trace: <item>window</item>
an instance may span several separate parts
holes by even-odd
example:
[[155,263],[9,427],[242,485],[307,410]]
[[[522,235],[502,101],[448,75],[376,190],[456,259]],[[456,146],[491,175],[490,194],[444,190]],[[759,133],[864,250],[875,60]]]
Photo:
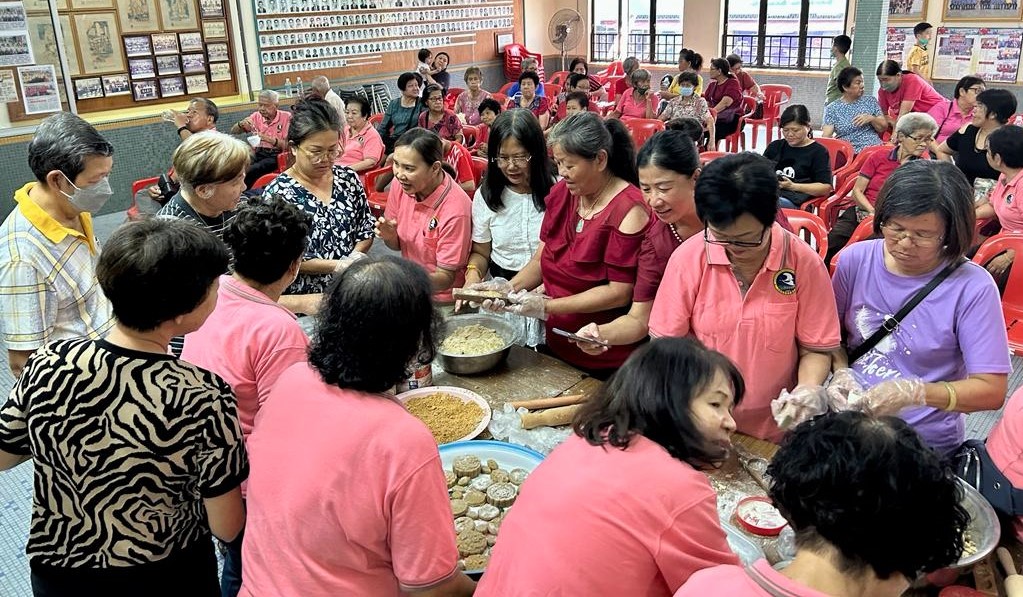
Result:
[[826,70],[831,67],[831,38],[844,32],[848,0],[726,0],[726,20],[722,46],[723,55],[738,54],[749,66],[810,70]]
[[643,63],[674,64],[677,60],[678,53],[682,48],[682,2],[663,0],[594,0],[591,8],[592,22],[591,59],[596,62],[608,62],[621,59],[627,56],[635,56]]

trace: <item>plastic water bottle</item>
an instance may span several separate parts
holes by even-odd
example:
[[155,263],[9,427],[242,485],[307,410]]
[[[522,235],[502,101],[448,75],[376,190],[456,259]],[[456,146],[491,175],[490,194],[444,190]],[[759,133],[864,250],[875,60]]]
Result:
[[292,84],[290,78],[286,78],[284,90],[285,97],[292,97]]
[[304,96],[304,85],[301,77],[298,77],[297,80],[298,95],[301,97]]

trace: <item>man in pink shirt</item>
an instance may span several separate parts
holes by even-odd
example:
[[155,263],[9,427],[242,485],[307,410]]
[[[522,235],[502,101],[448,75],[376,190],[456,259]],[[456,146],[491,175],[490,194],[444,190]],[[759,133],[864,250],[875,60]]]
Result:
[[[267,201],[255,199],[243,205],[224,231],[224,240],[234,256],[234,274],[221,276],[216,308],[200,329],[187,335],[181,359],[209,370],[221,376],[235,392],[243,437],[246,441],[252,432],[258,411],[266,401],[280,374],[293,364],[305,360],[308,340],[292,313],[277,303],[283,291],[296,277],[305,249],[310,226],[309,217],[281,198]],[[236,595],[241,583],[241,535],[227,546],[222,583],[224,597]],[[247,493],[247,484],[241,484],[243,498]]]
[[705,225],[704,234],[690,237],[672,254],[653,303],[649,326],[652,337],[691,335],[734,360],[747,383],[748,395],[734,413],[739,432],[778,442],[782,435],[771,414],[770,403],[783,390],[799,385],[822,385],[831,368],[830,352],[840,346],[840,332],[834,293],[821,257],[809,245],[776,223],[777,180],[773,164],[756,154],[743,153],[711,161],[696,183],[696,211]]
[[277,170],[277,157],[287,147],[288,130],[292,114],[279,109],[279,94],[272,90],[262,90],[258,98],[258,110],[233,126],[231,132],[235,134],[247,133],[249,137],[258,136],[259,141],[255,148],[255,156],[246,174],[246,188],[250,188],[259,177]]
[[703,597],[714,595],[753,597],[824,597],[830,595],[861,595],[875,597],[898,597],[921,574],[954,564],[960,557],[969,515],[960,504],[957,482],[945,470],[938,454],[925,445],[910,425],[895,417],[873,418],[862,413],[850,411],[823,415],[798,426],[775,456],[768,470],[772,480],[769,495],[795,530],[797,553],[790,565],[778,572],[762,559],[747,568],[726,564],[696,572],[674,597]]

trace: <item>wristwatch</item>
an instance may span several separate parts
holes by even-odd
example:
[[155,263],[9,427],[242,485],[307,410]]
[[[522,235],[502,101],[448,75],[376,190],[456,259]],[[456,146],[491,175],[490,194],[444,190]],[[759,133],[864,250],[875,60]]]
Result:
[[177,133],[180,137],[180,133],[184,130],[188,130],[188,127],[186,126],[182,126],[177,129]]

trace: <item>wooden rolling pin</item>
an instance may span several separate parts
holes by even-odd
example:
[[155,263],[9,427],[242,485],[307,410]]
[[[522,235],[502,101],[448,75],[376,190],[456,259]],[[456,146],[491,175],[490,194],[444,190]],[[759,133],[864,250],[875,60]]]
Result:
[[559,396],[548,398],[542,398],[519,401],[510,402],[511,406],[516,409],[521,407],[530,410],[538,410],[579,404],[587,399],[587,395],[583,394],[573,395]]
[[529,412],[521,416],[521,425],[523,429],[530,429],[543,426],[556,426],[569,424],[572,420],[575,414],[582,406],[581,404],[575,404],[573,405],[551,408],[538,412]]
[[997,557],[1006,573],[1006,576],[1004,584],[1007,597],[1023,597],[1023,576],[1017,574],[1013,558],[1009,551],[1003,547],[999,547],[996,551]]

